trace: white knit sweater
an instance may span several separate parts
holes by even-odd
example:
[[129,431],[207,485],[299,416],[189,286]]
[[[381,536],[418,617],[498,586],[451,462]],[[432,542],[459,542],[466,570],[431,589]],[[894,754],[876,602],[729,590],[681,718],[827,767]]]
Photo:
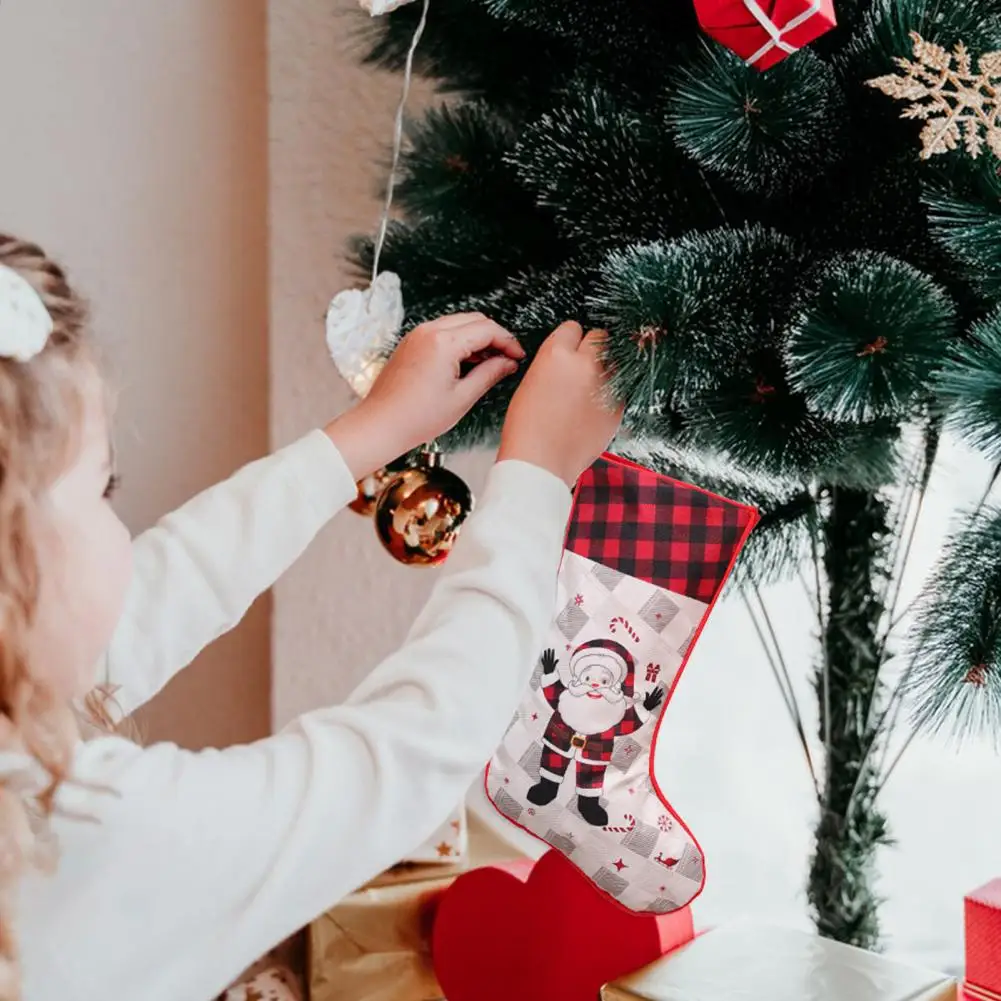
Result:
[[[113,795],[66,785],[59,801],[64,810],[92,814],[96,823],[60,818],[53,823],[61,845],[61,862],[55,876],[29,876],[23,884],[20,923],[27,1001],[209,1001],[256,958],[415,847],[446,817],[493,752],[523,692],[550,617],[571,494],[555,477],[525,463],[507,462],[495,465],[481,502],[402,649],[379,665],[344,704],[304,715],[279,734],[248,746],[193,754],[168,743],[145,748],[106,736],[79,746],[74,778],[113,789]],[[352,477],[326,435],[316,432],[199,496],[135,541],[136,574],[124,617],[108,653],[108,674],[127,712],[151,697],[208,643],[238,622],[252,601],[296,559],[318,531],[356,493]],[[320,660],[314,670],[336,671],[336,664]]]

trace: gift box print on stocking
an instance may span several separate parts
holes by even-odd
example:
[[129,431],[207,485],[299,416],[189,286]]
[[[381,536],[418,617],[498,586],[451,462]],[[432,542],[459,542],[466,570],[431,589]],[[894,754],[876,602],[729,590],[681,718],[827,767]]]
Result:
[[548,639],[527,692],[486,775],[487,794],[501,814],[566,855],[600,888],[631,910],[663,914],[688,904],[705,881],[701,848],[660,790],[652,765],[661,717],[698,635],[757,516],[755,511],[607,455],[588,471],[578,487],[558,583],[556,611]]

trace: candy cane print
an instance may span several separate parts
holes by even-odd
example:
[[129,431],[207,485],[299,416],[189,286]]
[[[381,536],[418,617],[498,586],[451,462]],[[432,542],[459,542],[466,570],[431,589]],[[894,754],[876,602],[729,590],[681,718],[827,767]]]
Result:
[[623,616],[619,616],[612,619],[610,623],[609,628],[612,633],[616,633],[618,624],[621,624],[630,636],[636,643],[640,643],[640,637],[627,620]]
[[624,819],[629,826],[608,826],[604,827],[604,831],[608,833],[625,834],[632,833],[635,829],[637,823],[635,817],[630,814],[624,814]]

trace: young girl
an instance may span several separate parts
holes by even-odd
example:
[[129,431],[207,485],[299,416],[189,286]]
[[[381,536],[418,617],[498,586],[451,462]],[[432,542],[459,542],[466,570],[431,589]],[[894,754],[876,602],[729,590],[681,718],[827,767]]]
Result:
[[[260,955],[410,851],[442,822],[494,750],[526,684],[549,618],[573,482],[610,441],[620,417],[602,405],[598,337],[567,323],[542,348],[510,405],[499,456],[478,508],[403,648],[376,668],[344,705],[309,712],[278,735],[248,746],[192,754],[168,743],[144,749],[114,735],[80,741],[75,707],[99,685],[127,712],[148,698],[216,636],[233,626],[355,492],[355,480],[452,426],[491,385],[515,371],[524,353],[512,336],[480,315],[450,316],[416,330],[404,340],[365,401],[335,421],[201,495],[132,544],[108,502],[114,482],[104,393],[85,330],[85,310],[58,267],[34,245],[0,237],[0,1001],[208,1001]],[[488,357],[462,377],[462,362]]]

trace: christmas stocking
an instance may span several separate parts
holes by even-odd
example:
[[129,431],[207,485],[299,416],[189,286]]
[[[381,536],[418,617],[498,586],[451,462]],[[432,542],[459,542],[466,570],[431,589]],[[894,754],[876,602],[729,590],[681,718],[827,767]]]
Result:
[[487,794],[501,814],[564,854],[599,887],[632,911],[666,913],[686,905],[700,892],[704,879],[703,857],[697,842],[664,796],[652,768],[661,717],[698,636],[758,515],[754,510],[659,475],[616,457],[605,456],[586,473],[577,490],[558,586],[556,611],[547,644],[521,705],[486,774]]

